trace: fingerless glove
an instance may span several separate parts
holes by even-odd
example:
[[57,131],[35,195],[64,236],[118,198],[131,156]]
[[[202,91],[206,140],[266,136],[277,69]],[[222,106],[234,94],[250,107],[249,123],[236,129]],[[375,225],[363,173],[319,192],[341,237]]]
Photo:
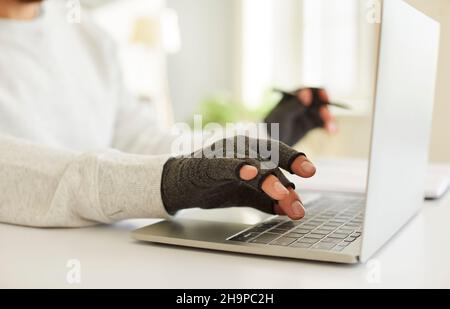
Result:
[[[228,139],[224,139],[188,156],[183,156],[169,159],[164,166],[161,187],[162,200],[167,211],[173,215],[180,210],[190,208],[199,208],[206,209],[236,207],[251,207],[267,213],[274,213],[274,206],[276,202],[260,189],[264,180],[270,175],[277,176],[285,187],[296,188],[293,184],[285,177],[280,168],[292,173],[291,168],[293,162],[300,156],[305,155],[294,150],[283,143],[271,140],[259,140],[241,136]],[[240,178],[240,170],[245,165],[250,165],[258,168],[258,176],[250,181],[245,181]],[[215,156],[205,155],[215,153]],[[278,162],[273,161],[276,156]],[[269,164],[273,168],[266,168]]]
[[[320,108],[324,105],[318,92],[322,90],[318,88],[311,88],[313,100],[311,106],[307,107],[303,104],[296,95],[285,93],[279,103],[269,114],[264,121],[269,125],[268,134],[274,138],[279,138],[280,141],[292,146],[299,142],[303,138],[313,129],[324,127],[324,123],[320,116]],[[270,124],[279,124],[279,137],[276,136],[272,130]],[[303,89],[300,89],[294,93],[297,93]]]

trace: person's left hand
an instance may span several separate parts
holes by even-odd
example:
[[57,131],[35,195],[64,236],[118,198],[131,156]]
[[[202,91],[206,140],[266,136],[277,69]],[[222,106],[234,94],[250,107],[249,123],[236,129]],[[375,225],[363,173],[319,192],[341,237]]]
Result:
[[330,133],[336,133],[337,128],[334,116],[331,113],[328,107],[329,102],[330,104],[329,96],[326,90],[321,88],[305,88],[299,90],[296,92],[298,103],[306,107],[306,111],[311,121],[315,123],[317,127],[326,129]]
[[269,124],[275,124],[279,125],[279,133],[273,132],[269,125],[269,133],[272,138],[277,139],[291,146],[295,145],[299,141],[314,129],[322,128],[331,133],[337,132],[337,128],[335,120],[328,107],[329,102],[329,96],[325,89],[319,88],[303,88],[292,93],[285,93],[282,99],[266,118],[265,122]]

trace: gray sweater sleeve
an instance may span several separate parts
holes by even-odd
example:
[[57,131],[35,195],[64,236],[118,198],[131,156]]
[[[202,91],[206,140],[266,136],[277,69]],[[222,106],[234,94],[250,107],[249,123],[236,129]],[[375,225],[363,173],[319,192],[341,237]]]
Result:
[[59,149],[53,149],[37,145],[24,141],[0,135],[0,222],[37,227],[79,227],[102,223],[109,223],[130,218],[163,218],[168,217],[161,199],[160,184],[163,166],[168,159],[165,155],[152,157],[124,154],[114,150],[98,153],[86,153],[82,154]]

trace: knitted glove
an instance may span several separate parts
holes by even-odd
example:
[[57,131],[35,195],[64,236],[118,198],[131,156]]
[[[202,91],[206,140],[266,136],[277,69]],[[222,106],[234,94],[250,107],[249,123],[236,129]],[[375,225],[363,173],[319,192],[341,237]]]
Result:
[[[269,175],[275,175],[285,187],[296,188],[283,174],[280,168],[292,173],[291,166],[296,159],[304,154],[296,151],[284,144],[277,141],[252,139],[242,136],[218,141],[210,146],[190,155],[169,159],[166,163],[163,170],[161,190],[162,198],[166,210],[172,215],[181,209],[194,208],[211,209],[216,208],[239,207],[251,207],[267,213],[274,213],[275,201],[262,191],[262,184]],[[259,169],[258,177],[250,181],[245,181],[240,178],[240,170],[245,165],[250,165]]]
[[[309,88],[312,92],[312,104],[308,107],[298,98],[297,94],[304,89],[300,89],[292,94],[284,93],[282,99],[279,103],[269,114],[265,119],[266,124],[279,124],[280,131],[279,134],[279,140],[289,145],[293,146],[303,138],[312,130],[318,128],[323,128],[325,124],[320,115],[320,108],[327,103],[323,102],[320,97],[319,92],[323,90],[319,88]],[[273,137],[273,133],[269,125],[269,135]]]

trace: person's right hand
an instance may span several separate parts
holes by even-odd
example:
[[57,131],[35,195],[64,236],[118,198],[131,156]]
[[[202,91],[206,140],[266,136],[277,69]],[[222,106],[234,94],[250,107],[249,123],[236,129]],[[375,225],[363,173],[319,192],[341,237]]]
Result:
[[[285,177],[280,168],[304,178],[309,178],[315,175],[316,169],[303,153],[299,153],[286,145],[276,141],[257,140],[246,137],[236,137],[232,139],[223,140],[208,147],[208,154],[213,150],[215,154],[222,153],[220,157],[207,158],[203,154],[205,149],[188,156],[170,159],[164,167],[161,190],[163,202],[168,212],[174,214],[181,209],[194,208],[210,209],[232,207],[251,207],[267,213],[285,215],[296,221],[304,217],[305,211],[300,198],[294,190],[295,186]],[[267,149],[268,143],[273,150],[278,148],[278,166],[267,170],[263,169],[266,162],[258,149]],[[245,144],[243,148],[237,147],[242,140]],[[272,160],[277,156],[272,153]]]

